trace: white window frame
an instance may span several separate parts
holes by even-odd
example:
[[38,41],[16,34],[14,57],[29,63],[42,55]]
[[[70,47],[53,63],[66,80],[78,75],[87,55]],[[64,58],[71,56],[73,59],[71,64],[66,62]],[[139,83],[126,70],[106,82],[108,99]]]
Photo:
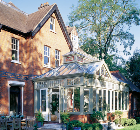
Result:
[[[12,60],[11,62],[22,64],[20,63],[19,62],[19,40],[13,37],[11,39],[11,46],[12,50],[10,51],[12,51],[16,51],[17,55],[17,59],[13,59],[14,55],[15,54],[12,54],[12,52],[11,53],[12,55],[12,57],[11,56]],[[13,43],[13,41],[14,41],[14,42]],[[16,44],[17,44],[17,45],[16,46]]]
[[[56,49],[55,52],[55,67],[58,67],[60,66],[60,51]],[[59,65],[57,66],[56,65],[56,61],[58,61]]]
[[[50,47],[49,47],[45,45],[44,46],[44,58],[47,57],[48,57],[49,61],[46,65],[44,62],[44,67],[50,68]],[[46,49],[47,47],[47,51]]]
[[52,25],[53,29],[51,29],[51,26],[50,29],[50,31],[55,32],[55,18],[51,17],[50,18],[50,26]]

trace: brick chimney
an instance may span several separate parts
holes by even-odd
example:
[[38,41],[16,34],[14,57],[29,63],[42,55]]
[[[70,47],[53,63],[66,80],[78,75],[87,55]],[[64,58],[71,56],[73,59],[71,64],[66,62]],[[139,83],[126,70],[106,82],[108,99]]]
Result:
[[43,8],[50,5],[49,4],[48,2],[47,2],[46,3],[39,5],[41,6],[37,8],[39,9]]

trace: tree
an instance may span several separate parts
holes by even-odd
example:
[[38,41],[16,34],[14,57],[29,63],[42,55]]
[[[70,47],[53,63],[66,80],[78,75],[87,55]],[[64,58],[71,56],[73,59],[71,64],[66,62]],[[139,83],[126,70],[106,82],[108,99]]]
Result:
[[136,50],[133,55],[129,60],[129,62],[128,60],[125,68],[127,70],[129,78],[136,86],[140,88],[140,50]]
[[135,6],[134,0],[80,0],[78,1],[78,5],[75,9],[74,5],[72,8],[73,9],[69,16],[70,24],[70,26],[76,26],[80,35],[80,40],[82,49],[87,52],[87,53],[92,55],[99,54],[99,58],[102,59],[106,59],[107,57],[107,53],[110,52],[117,52],[117,44],[123,45],[124,49],[124,54],[128,55],[129,53],[127,50],[127,48],[131,49],[131,47],[134,43],[134,35],[129,32],[131,25],[134,24],[139,25],[140,20],[139,17],[139,11]]

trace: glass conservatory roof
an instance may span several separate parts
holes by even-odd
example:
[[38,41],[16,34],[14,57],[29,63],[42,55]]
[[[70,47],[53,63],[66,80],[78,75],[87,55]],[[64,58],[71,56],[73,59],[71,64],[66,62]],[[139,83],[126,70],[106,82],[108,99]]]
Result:
[[92,63],[86,64],[81,65],[77,63],[74,63],[64,64],[57,68],[51,70],[44,74],[37,77],[35,78],[42,78],[47,77],[58,76],[62,75],[75,74],[82,73],[93,74],[95,73],[97,68],[100,66],[101,62],[96,62]]

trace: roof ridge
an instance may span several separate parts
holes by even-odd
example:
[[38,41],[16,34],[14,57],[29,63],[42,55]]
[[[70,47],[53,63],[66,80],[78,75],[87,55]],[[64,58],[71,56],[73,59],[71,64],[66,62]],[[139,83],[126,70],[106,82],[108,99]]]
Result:
[[[35,29],[38,25],[45,17],[48,13],[40,20],[40,21],[33,29],[34,31]],[[48,12],[50,12],[50,10],[57,4],[55,3],[49,6],[52,6]],[[35,13],[39,11],[39,10],[35,12],[33,13]]]

